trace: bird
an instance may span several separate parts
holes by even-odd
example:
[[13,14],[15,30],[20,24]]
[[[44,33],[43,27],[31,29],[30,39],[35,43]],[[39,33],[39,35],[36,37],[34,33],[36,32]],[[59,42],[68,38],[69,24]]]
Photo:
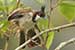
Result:
[[[40,30],[37,25],[37,22],[40,18],[44,18],[45,16],[45,6],[41,6],[41,9],[36,11],[36,10],[29,9],[19,8],[16,9],[11,13],[10,14],[8,17],[8,21],[13,22],[19,27],[20,31],[19,30],[20,36],[20,44],[18,45],[22,45],[23,43],[31,38],[40,32]],[[28,45],[30,48],[37,46],[42,43],[43,40],[41,36],[38,37],[31,41]],[[22,47],[25,48],[25,47],[26,46]]]

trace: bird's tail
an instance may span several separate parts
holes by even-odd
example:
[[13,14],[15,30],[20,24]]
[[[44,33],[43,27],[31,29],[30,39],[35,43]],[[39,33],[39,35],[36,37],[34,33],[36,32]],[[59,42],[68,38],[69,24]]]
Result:
[[[22,45],[25,41],[25,35],[24,31],[20,31],[20,44],[18,45]],[[22,49],[26,47],[24,45],[24,47]]]

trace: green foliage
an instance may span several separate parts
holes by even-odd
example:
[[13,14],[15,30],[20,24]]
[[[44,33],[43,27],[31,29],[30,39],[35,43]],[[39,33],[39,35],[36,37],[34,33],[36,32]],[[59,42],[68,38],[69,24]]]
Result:
[[8,0],[10,1],[6,0],[0,0],[0,11],[3,11],[7,13],[8,11],[8,13],[12,11],[16,6],[16,0]]
[[[38,25],[40,29],[40,30],[44,30],[48,29],[48,19],[41,19],[40,21],[39,19]],[[54,36],[54,32],[49,32],[48,37],[46,43],[46,48],[49,49],[52,43]],[[47,33],[44,33],[43,36],[44,40],[46,40],[46,37]],[[52,28],[52,24],[50,24],[51,26]]]
[[4,20],[0,22],[0,24],[3,24],[3,26],[1,30],[3,30],[4,33],[6,29],[7,30],[8,25],[8,21],[6,20]]
[[16,5],[16,0],[8,0],[10,1],[6,0],[0,0],[0,34],[2,38],[3,36],[2,37],[3,33],[7,31],[8,27],[7,15],[14,9],[15,9]]
[[72,22],[73,18],[74,20],[75,14],[75,2],[70,2],[66,1],[68,2],[62,2],[60,5],[60,10],[63,15],[65,15],[65,16],[68,20],[68,21]]
[[5,31],[6,32],[8,28],[8,21],[7,20],[4,20],[0,21],[0,34],[2,38]]

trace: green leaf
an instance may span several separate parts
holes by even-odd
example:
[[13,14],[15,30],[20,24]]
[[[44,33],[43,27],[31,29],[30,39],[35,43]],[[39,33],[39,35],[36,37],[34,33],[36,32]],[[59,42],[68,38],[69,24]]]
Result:
[[54,36],[54,32],[49,32],[48,35],[46,46],[47,49],[49,49],[53,41]]
[[[44,30],[48,29],[48,19],[41,19],[40,21],[39,19],[38,25],[40,29],[40,30]],[[47,41],[46,45],[46,48],[49,49],[52,43],[54,35],[54,32],[50,32],[49,31],[48,36],[46,43]],[[43,36],[44,40],[46,40],[46,35],[48,34],[45,33],[41,36]],[[51,26],[52,28],[52,25]]]
[[62,2],[60,5],[60,10],[63,15],[65,15],[65,16],[68,20],[69,22],[73,22],[72,21],[75,16],[75,1],[74,3],[70,2]]
[[38,21],[38,25],[41,30],[49,28],[48,27],[48,20],[46,19],[42,19]]

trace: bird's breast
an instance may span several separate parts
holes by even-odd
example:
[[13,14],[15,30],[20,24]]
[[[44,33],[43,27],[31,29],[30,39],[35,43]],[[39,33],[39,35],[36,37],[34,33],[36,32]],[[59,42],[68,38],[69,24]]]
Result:
[[24,31],[27,31],[33,28],[34,28],[35,23],[31,21],[25,21],[23,22],[25,23],[21,22],[20,26],[23,30],[24,28]]
[[19,20],[19,24],[21,29],[25,29],[23,30],[26,31],[34,27],[35,24],[32,20],[32,16],[28,15],[30,14],[25,14],[24,17],[20,18]]

